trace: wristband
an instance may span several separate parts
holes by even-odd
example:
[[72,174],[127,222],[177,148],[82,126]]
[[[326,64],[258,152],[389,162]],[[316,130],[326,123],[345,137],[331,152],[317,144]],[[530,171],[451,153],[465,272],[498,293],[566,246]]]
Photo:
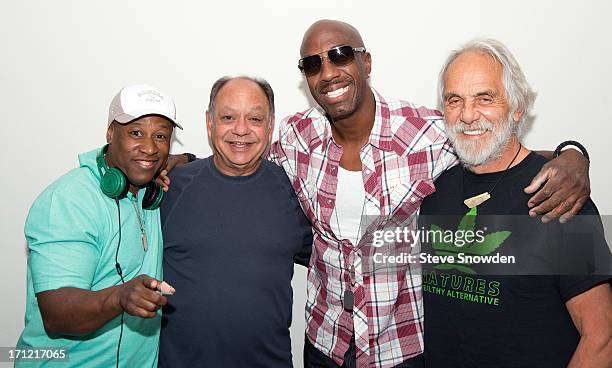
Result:
[[553,156],[558,158],[559,154],[560,156],[561,150],[567,146],[573,146],[579,149],[583,155],[587,160],[588,161],[590,161],[588,153],[586,149],[583,145],[576,141],[569,140],[569,141],[562,142],[555,150]]

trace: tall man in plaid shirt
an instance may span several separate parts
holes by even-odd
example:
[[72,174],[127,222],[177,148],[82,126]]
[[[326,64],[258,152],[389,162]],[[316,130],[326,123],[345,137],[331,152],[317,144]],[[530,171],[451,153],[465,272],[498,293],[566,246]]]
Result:
[[[305,367],[419,367],[423,365],[423,317],[420,270],[404,267],[394,272],[374,273],[365,271],[370,247],[361,237],[362,219],[376,217],[406,217],[416,213],[423,198],[436,191],[432,182],[446,169],[456,164],[456,157],[448,142],[440,112],[422,107],[417,108],[407,102],[386,100],[369,86],[368,79],[371,69],[371,58],[358,31],[346,23],[325,20],[314,23],[304,35],[299,66],[306,78],[311,94],[320,106],[288,117],[282,124],[279,140],[272,145],[270,158],[284,168],[313,227],[314,241],[307,282]],[[581,186],[577,179],[567,180],[567,172],[552,176],[550,166],[541,171],[528,189],[533,192],[548,178],[547,186],[530,200],[539,206],[534,210],[552,217],[573,215],[589,195],[588,183]],[[573,153],[565,155],[561,165],[584,173],[587,165]],[[351,180],[357,172],[358,181]]]

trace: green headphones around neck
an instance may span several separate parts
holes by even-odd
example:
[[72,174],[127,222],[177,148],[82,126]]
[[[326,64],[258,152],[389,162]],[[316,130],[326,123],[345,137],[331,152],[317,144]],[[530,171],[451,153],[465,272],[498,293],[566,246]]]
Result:
[[[126,175],[118,168],[108,166],[105,160],[105,155],[108,149],[108,144],[101,148],[97,155],[96,160],[101,179],[100,184],[100,188],[103,193],[110,198],[115,199],[120,199],[125,197],[129,189],[129,182]],[[148,210],[154,210],[159,208],[164,196],[164,192],[160,186],[152,180],[147,184],[142,203],[142,208]]]

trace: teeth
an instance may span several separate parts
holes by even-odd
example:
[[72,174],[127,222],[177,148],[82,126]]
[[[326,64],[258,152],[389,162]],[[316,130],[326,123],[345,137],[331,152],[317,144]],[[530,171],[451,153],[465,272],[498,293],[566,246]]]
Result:
[[139,161],[141,160],[137,161],[141,166],[146,167],[152,167],[154,166],[154,162],[150,161]]
[[331,91],[325,94],[329,97],[332,98],[338,97],[348,91],[348,86],[346,86],[346,87]]
[[485,130],[466,130],[462,132],[467,135],[480,135],[485,133],[487,131]]

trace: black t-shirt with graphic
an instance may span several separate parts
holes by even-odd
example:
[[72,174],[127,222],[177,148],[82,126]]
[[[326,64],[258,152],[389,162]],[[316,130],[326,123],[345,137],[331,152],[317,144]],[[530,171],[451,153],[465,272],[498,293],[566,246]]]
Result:
[[[468,244],[451,250],[448,242],[423,242],[423,251],[438,256],[455,255],[455,264],[428,264],[423,267],[423,290],[425,314],[425,350],[427,367],[559,367],[567,365],[579,341],[580,337],[565,306],[565,302],[597,285],[610,280],[610,252],[603,235],[603,228],[594,204],[589,201],[576,218],[565,225],[554,222],[543,224],[536,218],[528,218],[528,196],[523,191],[547,160],[541,156],[531,152],[522,162],[507,171],[492,193],[492,198],[481,204],[467,216],[468,210],[463,200],[490,190],[504,172],[475,174],[457,166],[447,171],[435,182],[436,192],[424,200],[421,207],[419,225],[425,229],[480,231],[479,243]],[[481,256],[493,263],[470,263],[456,264],[458,253]]]

